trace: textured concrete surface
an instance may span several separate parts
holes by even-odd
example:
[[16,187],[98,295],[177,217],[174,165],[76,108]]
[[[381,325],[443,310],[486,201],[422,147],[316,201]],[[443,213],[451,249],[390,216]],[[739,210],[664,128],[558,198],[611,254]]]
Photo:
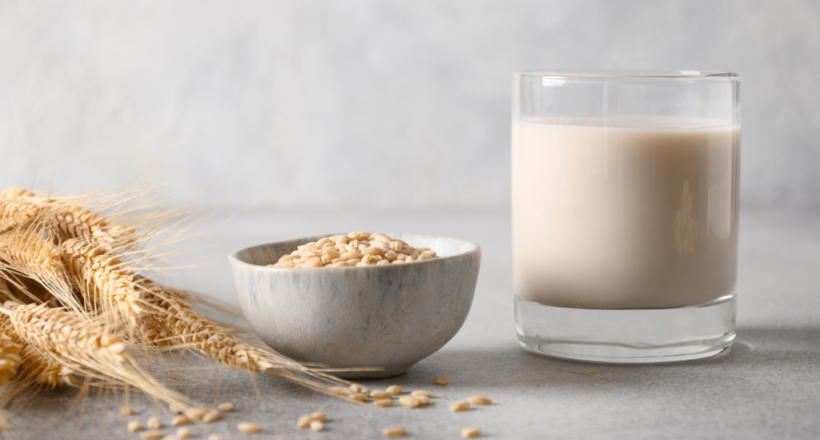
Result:
[[820,204],[820,88],[815,85],[820,72],[820,3],[814,0],[673,0],[669,1],[445,0],[426,2],[383,0],[222,1],[218,0],[144,2],[87,0],[63,1],[0,0],[0,186],[28,184],[36,175],[43,190],[51,180],[60,192],[89,191],[125,183],[141,172],[158,171],[168,178],[192,172],[181,184],[194,193],[224,176],[222,187],[239,206],[256,201],[272,206],[329,207],[359,206],[488,208],[505,206],[509,199],[510,71],[552,68],[638,68],[731,70],[741,73],[743,110],[742,195],[746,203]]
[[[216,262],[220,264],[187,271],[167,281],[236,302],[227,256],[231,251],[254,244],[294,238],[334,230],[398,230],[458,237],[482,245],[483,259],[474,306],[462,330],[443,349],[416,365],[405,376],[366,383],[371,388],[397,383],[411,389],[428,389],[435,392],[434,405],[424,409],[362,407],[325,397],[266,376],[257,376],[253,381],[242,373],[207,368],[189,373],[158,373],[164,380],[196,398],[215,403],[229,399],[238,408],[216,424],[192,427],[197,439],[205,439],[208,432],[221,432],[226,439],[317,439],[382,438],[380,429],[394,425],[405,426],[411,438],[456,439],[464,426],[481,426],[487,438],[606,439],[815,439],[820,437],[820,382],[816,373],[820,358],[820,274],[820,211],[793,211],[745,209],[741,212],[740,285],[738,312],[738,340],[732,352],[719,358],[676,364],[633,366],[597,365],[556,360],[531,354],[516,346],[511,287],[509,211],[283,213],[256,211],[247,213],[210,235],[211,248],[180,258],[180,262]],[[15,438],[104,439],[138,439],[123,429],[127,419],[136,418],[143,422],[156,411],[166,422],[171,419],[142,398],[131,402],[138,414],[121,418],[115,411],[123,396],[84,400],[84,409],[69,411],[77,396],[72,390],[44,391],[15,416]],[[330,414],[326,432],[297,431],[294,424],[301,414],[323,409]],[[446,409],[452,402],[480,393],[494,399],[495,404],[456,414]],[[264,432],[254,436],[241,434],[233,427],[244,419],[262,424]],[[439,388],[430,381],[439,374],[451,378],[451,385]]]

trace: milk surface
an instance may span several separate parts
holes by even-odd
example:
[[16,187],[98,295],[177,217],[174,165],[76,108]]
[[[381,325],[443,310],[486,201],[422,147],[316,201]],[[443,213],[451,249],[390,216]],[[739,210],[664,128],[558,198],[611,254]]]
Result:
[[518,299],[553,306],[583,308],[664,308],[697,305],[736,291],[738,229],[738,192],[740,127],[720,121],[652,116],[624,116],[607,118],[512,121],[512,201],[514,288]]

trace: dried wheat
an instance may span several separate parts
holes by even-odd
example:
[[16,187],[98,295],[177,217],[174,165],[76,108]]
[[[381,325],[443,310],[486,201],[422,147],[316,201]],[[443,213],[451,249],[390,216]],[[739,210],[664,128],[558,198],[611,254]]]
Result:
[[190,399],[166,388],[144,371],[126,351],[127,344],[118,336],[105,331],[99,324],[87,321],[72,312],[34,304],[24,305],[6,302],[0,312],[7,315],[17,335],[41,355],[66,366],[83,375],[91,377],[100,377],[137,387],[150,396],[166,402],[180,404],[191,403]]
[[21,361],[20,351],[22,347],[13,341],[11,337],[4,333],[0,333],[0,387],[8,384],[10,378],[16,374]]
[[135,277],[124,262],[111,254],[91,243],[78,239],[72,239],[63,243],[61,247],[63,261],[68,267],[73,280],[90,299],[94,299],[104,306],[107,311],[116,312],[118,317],[126,319],[131,322],[145,314],[144,305],[145,294],[135,287]]
[[44,211],[44,207],[40,205],[22,201],[8,201],[2,203],[3,208],[0,217],[0,233],[4,232],[16,227],[25,225],[40,217]]

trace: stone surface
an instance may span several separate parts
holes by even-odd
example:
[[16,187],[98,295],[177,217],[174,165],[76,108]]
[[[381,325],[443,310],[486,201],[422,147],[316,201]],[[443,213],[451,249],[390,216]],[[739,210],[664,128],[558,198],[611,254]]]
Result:
[[415,234],[387,233],[390,237],[403,240],[415,247],[426,247],[437,253],[439,258],[415,262],[382,266],[338,268],[304,268],[294,269],[266,267],[303,244],[336,234],[329,234],[250,247],[233,253],[229,258],[235,280],[238,299],[245,318],[259,337],[275,350],[298,361],[318,363],[337,368],[375,367],[382,370],[338,372],[339,376],[346,378],[385,378],[401,374],[445,345],[461,328],[471,307],[479,272],[481,249],[474,244],[452,238]]
[[[213,424],[190,426],[197,439],[216,431],[226,438],[293,439],[313,437],[327,439],[382,439],[381,428],[404,425],[412,439],[457,439],[462,427],[479,426],[487,438],[606,439],[817,439],[820,435],[820,381],[816,375],[820,359],[820,211],[790,211],[744,208],[741,213],[738,319],[738,339],[731,353],[718,358],[676,364],[619,366],[563,361],[527,353],[517,345],[513,317],[510,224],[509,211],[367,212],[248,212],[206,238],[213,247],[176,259],[180,262],[210,262],[218,265],[189,270],[164,281],[236,302],[227,254],[240,248],[338,230],[410,231],[456,237],[481,245],[483,259],[473,307],[461,331],[444,347],[397,378],[363,382],[372,389],[399,383],[408,390],[423,389],[434,391],[433,406],[421,409],[364,407],[324,396],[262,374],[251,379],[246,374],[213,367],[193,357],[172,360],[178,364],[197,363],[201,368],[187,373],[177,370],[156,373],[163,381],[206,403],[234,402],[236,409]],[[122,393],[99,400],[94,393],[71,411],[78,393],[71,390],[44,391],[13,417],[16,439],[55,438],[62,439],[139,439],[124,429],[128,419],[145,420],[156,413],[166,422],[172,417],[132,391],[129,405],[135,409],[134,417],[118,416]],[[322,433],[296,430],[298,416],[316,411],[329,413]],[[455,414],[447,408],[454,402],[476,394],[493,398],[494,404]],[[234,427],[245,420],[261,424],[262,434],[243,436]],[[434,376],[447,376],[451,384],[443,388],[431,382]]]

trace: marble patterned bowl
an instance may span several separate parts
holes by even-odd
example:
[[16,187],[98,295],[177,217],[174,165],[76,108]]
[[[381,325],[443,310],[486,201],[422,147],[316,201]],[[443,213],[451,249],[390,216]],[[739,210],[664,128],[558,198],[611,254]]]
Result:
[[380,371],[351,371],[336,373],[342,377],[356,379],[390,377],[404,373],[415,364],[438,350],[454,336],[465,321],[471,306],[479,271],[481,251],[478,245],[456,239],[420,234],[390,233],[389,236],[403,240],[415,247],[427,247],[436,252],[439,258],[408,263],[377,266],[333,268],[276,268],[267,266],[303,244],[336,234],[330,234],[256,246],[237,251],[229,256],[243,314],[257,335],[273,349],[298,361],[319,363],[338,368],[379,367]]

